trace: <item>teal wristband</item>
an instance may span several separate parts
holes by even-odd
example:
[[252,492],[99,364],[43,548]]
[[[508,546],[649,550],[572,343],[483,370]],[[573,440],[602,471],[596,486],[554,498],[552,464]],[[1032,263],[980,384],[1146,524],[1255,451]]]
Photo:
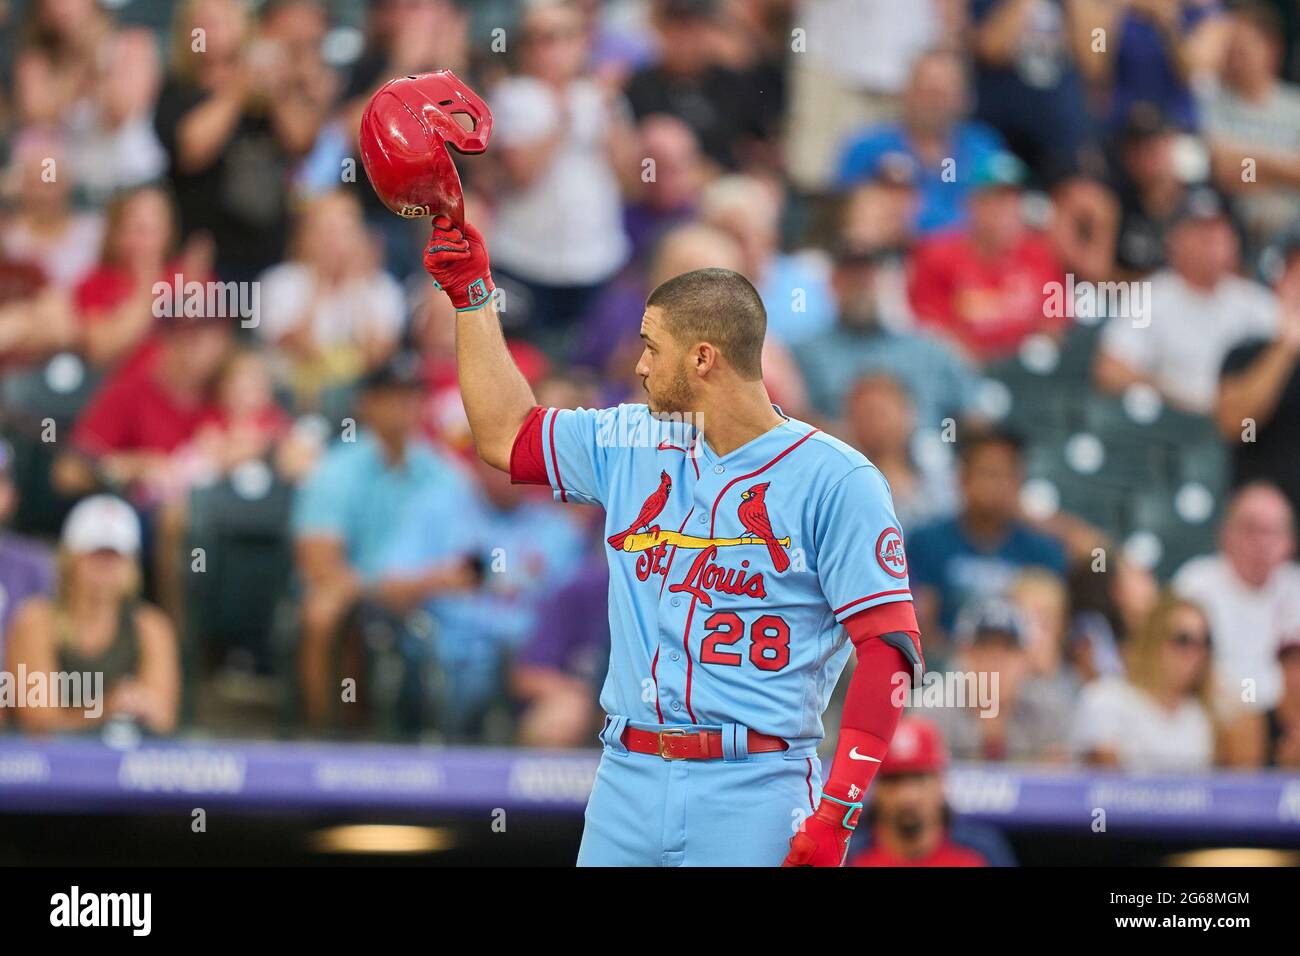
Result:
[[842,826],[851,831],[856,830],[857,822],[850,822],[854,817],[855,810],[859,817],[864,807],[863,802],[850,802],[836,798],[827,794],[823,791],[821,795],[823,799],[836,803],[846,808],[841,824]]

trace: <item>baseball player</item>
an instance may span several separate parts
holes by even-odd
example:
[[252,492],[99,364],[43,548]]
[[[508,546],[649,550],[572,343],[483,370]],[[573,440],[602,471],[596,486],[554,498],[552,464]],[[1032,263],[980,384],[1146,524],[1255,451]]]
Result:
[[[456,349],[463,401],[480,456],[521,483],[549,484],[557,500],[602,505],[609,565],[610,666],[599,701],[607,716],[600,736],[604,749],[587,809],[578,865],[841,865],[866,792],[898,723],[907,682],[923,667],[902,536],[885,479],[865,457],[810,425],[788,417],[768,399],[759,366],[767,318],[758,294],[743,276],[725,269],[704,269],[669,279],[649,296],[640,327],[644,350],[637,364],[647,403],[598,410],[542,408],[509,355],[495,309],[487,249],[477,229],[437,216],[423,263],[458,310]],[[823,736],[822,713],[850,653],[857,655],[830,774],[824,781],[815,749]]]

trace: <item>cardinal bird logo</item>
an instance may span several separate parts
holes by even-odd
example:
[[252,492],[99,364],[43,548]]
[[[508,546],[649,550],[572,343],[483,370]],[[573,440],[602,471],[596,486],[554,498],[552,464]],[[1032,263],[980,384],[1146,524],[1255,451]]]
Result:
[[770,483],[764,482],[750,488],[741,494],[741,501],[738,507],[738,516],[744,528],[750,535],[763,540],[770,554],[775,570],[779,573],[786,572],[790,563],[783,547],[773,532],[765,504],[765,493]]
[[633,524],[625,530],[609,537],[607,541],[616,550],[623,550],[625,539],[644,528],[656,536],[660,531],[659,526],[651,524],[663,510],[668,500],[672,487],[671,479],[665,471],[661,471],[659,486],[644,502]]

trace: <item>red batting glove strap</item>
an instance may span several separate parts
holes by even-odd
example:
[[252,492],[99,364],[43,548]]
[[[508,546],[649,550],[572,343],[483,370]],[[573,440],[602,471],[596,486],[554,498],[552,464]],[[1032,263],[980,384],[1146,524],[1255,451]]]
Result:
[[487,302],[495,288],[491,277],[487,250],[481,234],[469,223],[465,224],[463,230],[455,227],[449,218],[440,215],[433,220],[434,227],[423,260],[425,269],[448,295],[457,311],[465,311],[478,308]]
[[805,820],[790,842],[791,847],[782,867],[810,866],[817,867],[839,867],[843,865],[852,833],[857,824],[862,811],[862,803],[847,805],[823,793],[823,798],[812,815]]

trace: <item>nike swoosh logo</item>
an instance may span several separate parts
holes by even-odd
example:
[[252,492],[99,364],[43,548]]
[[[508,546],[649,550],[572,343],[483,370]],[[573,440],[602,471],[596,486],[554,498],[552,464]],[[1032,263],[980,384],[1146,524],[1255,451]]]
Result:
[[848,755],[852,760],[867,761],[881,763],[880,759],[858,753],[857,748],[853,746]]

